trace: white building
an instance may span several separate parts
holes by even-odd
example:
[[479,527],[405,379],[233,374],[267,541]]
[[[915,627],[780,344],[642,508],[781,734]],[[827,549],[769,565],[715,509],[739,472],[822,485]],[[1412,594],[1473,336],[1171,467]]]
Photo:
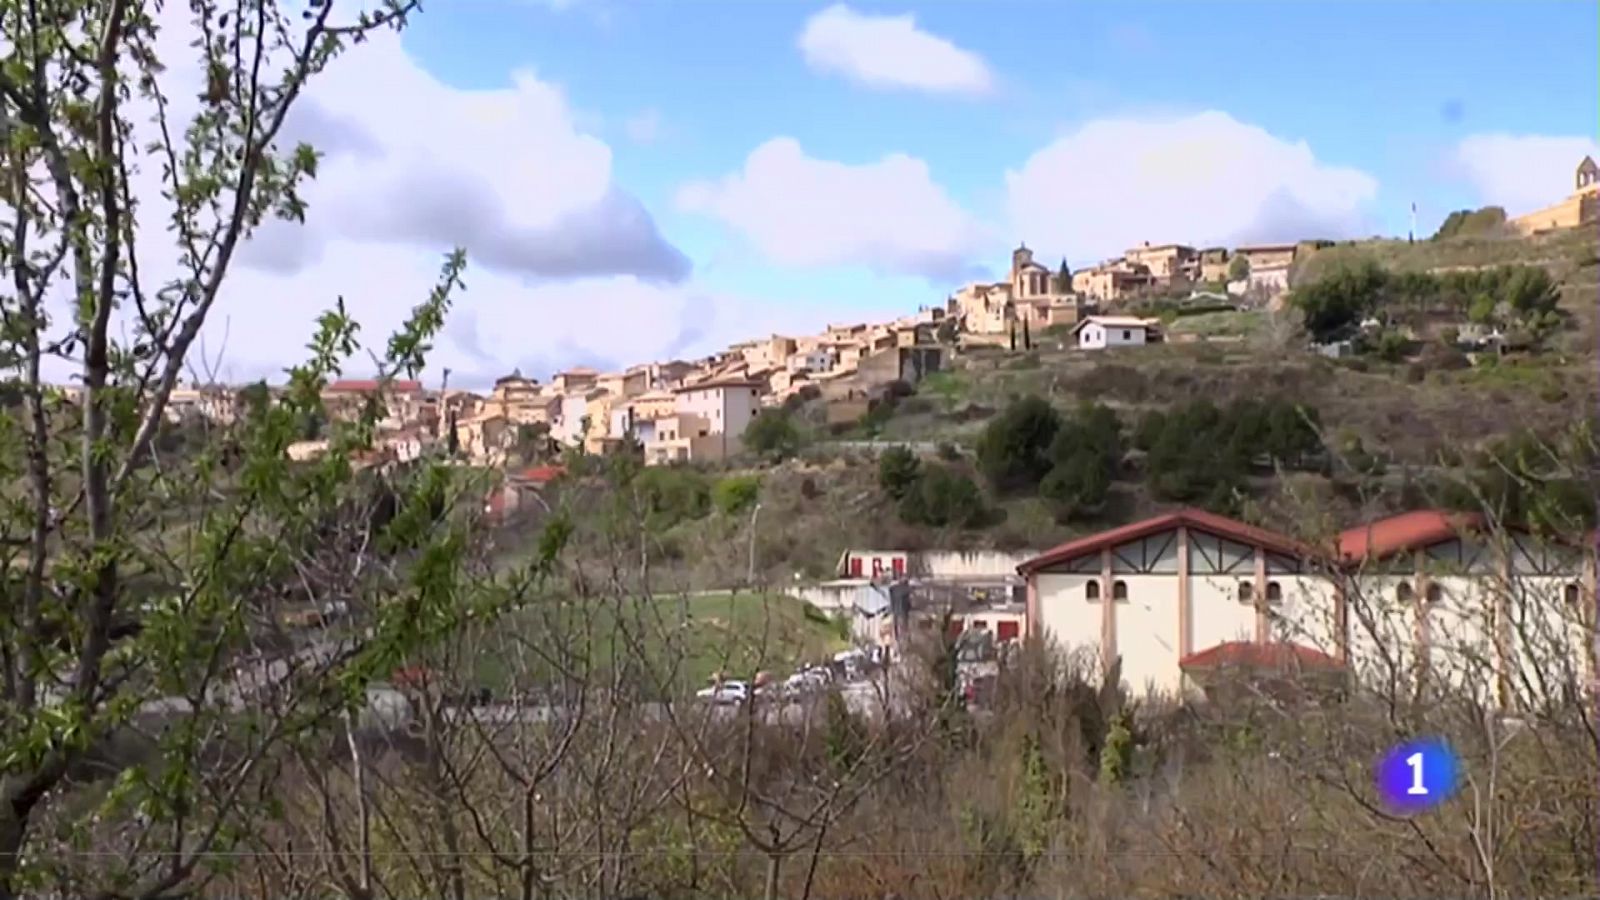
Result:
[[551,437],[565,445],[577,445],[584,440],[588,428],[589,406],[591,400],[604,396],[604,391],[577,389],[560,396],[558,414],[550,429]]
[[1196,653],[1234,642],[1289,642],[1319,653],[1337,655],[1331,583],[1312,572],[1306,549],[1282,536],[1200,510],[1182,510],[1065,543],[1019,566],[1028,583],[1028,630],[1042,629],[1068,649],[1081,649],[1096,654],[1105,670],[1120,657],[1122,681],[1137,694],[1150,689],[1173,694],[1184,688],[1182,662]]
[[675,414],[657,420],[653,440],[645,444],[646,463],[651,464],[697,460],[722,460],[742,451],[742,435],[759,410],[762,384],[748,379],[726,378],[694,384],[675,390]]
[[835,357],[829,348],[823,346],[791,354],[786,361],[786,367],[789,372],[804,372],[816,374],[824,373],[832,370],[835,363]]
[[1482,701],[1510,707],[1533,704],[1594,679],[1595,556],[1575,543],[1567,548],[1515,534],[1497,543],[1479,537],[1477,520],[1425,509],[1349,529],[1340,535],[1338,555],[1319,552],[1285,536],[1199,510],[1185,509],[1068,542],[1018,566],[1028,583],[1027,631],[1049,634],[1064,647],[1096,655],[1105,671],[1120,658],[1122,680],[1130,691],[1180,692],[1193,687],[1184,674],[1195,661],[1251,650],[1286,650],[1286,659],[1343,669],[1359,684],[1411,692],[1442,688],[1473,691]]
[[1072,330],[1080,349],[1102,349],[1125,346],[1139,346],[1159,341],[1158,320],[1133,317],[1105,316],[1088,316],[1076,323]]
[[1445,686],[1455,692],[1468,691],[1480,702],[1505,706],[1536,705],[1567,684],[1586,682],[1594,674],[1595,575],[1592,540],[1560,544],[1515,531],[1490,535],[1479,517],[1421,509],[1350,528],[1340,536],[1340,552],[1346,573],[1339,590],[1355,674],[1364,681]]

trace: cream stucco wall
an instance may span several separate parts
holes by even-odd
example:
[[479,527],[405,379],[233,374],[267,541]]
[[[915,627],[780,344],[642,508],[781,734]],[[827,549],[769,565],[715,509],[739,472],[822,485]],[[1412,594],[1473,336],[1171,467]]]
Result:
[[1175,692],[1182,684],[1178,666],[1180,655],[1178,608],[1178,576],[1117,574],[1113,577],[1113,595],[1119,581],[1127,586],[1127,600],[1114,600],[1116,652],[1121,656],[1121,678],[1134,695],[1143,695],[1152,690],[1165,693]]
[[[1120,656],[1123,685],[1137,695],[1151,690],[1171,694],[1184,689],[1181,658],[1228,642],[1285,639],[1338,656],[1340,649],[1335,585],[1295,560],[1279,558],[1271,552],[1190,529],[1155,535],[1086,555],[1034,576],[1034,608],[1040,628],[1067,649],[1109,646],[1103,662]],[[1104,620],[1103,602],[1112,602],[1110,621]],[[1102,599],[1089,600],[1091,583]]]
[[1085,586],[1092,581],[1099,581],[1099,574],[1057,573],[1042,573],[1037,576],[1037,606],[1041,630],[1056,641],[1062,648],[1070,651],[1082,649],[1097,655],[1102,648],[1102,618],[1101,601],[1091,602],[1085,599]]

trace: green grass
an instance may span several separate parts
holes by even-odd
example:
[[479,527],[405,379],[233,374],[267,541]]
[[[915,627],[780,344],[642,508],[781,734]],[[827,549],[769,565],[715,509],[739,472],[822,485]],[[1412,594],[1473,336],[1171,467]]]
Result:
[[918,386],[918,392],[940,397],[947,401],[952,402],[959,398],[964,392],[966,387],[960,374],[954,371],[940,371],[928,375]]
[[1238,335],[1248,337],[1262,331],[1266,321],[1266,314],[1258,311],[1220,311],[1187,316],[1180,316],[1173,319],[1167,327],[1170,334],[1192,334],[1209,337]]
[[557,668],[541,656],[563,647],[577,659],[566,664],[582,667],[584,658],[597,679],[603,681],[623,662],[635,668],[649,695],[684,694],[707,685],[715,673],[748,680],[759,669],[782,675],[807,662],[818,661],[848,646],[846,627],[809,605],[785,596],[742,593],[602,600],[532,607],[502,619],[475,662],[476,681],[501,697],[515,689],[554,680]]

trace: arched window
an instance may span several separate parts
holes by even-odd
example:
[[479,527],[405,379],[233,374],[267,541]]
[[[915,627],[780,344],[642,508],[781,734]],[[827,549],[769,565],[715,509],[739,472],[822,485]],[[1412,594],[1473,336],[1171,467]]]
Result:
[[1568,606],[1577,607],[1580,602],[1581,590],[1579,585],[1575,583],[1570,583],[1564,587],[1564,598]]
[[1427,603],[1430,605],[1438,604],[1443,598],[1442,588],[1436,583],[1431,583],[1427,586],[1425,594]]
[[1246,604],[1254,602],[1254,586],[1252,582],[1248,581],[1239,581],[1237,587],[1237,598],[1240,603]]
[[1116,580],[1113,585],[1113,601],[1126,601],[1128,598],[1128,590],[1126,582],[1121,580]]
[[1396,588],[1396,600],[1402,604],[1410,602],[1414,598],[1414,593],[1411,584],[1403,580]]
[[1266,598],[1269,603],[1281,603],[1282,599],[1282,592],[1281,585],[1275,581],[1269,581],[1266,590]]
[[1100,600],[1101,586],[1098,579],[1088,581],[1085,585],[1085,597],[1088,602],[1097,602]]

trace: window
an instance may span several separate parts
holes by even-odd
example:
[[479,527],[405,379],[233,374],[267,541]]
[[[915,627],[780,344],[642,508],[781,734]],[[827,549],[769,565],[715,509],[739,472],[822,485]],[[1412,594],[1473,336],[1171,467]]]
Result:
[[1580,597],[1581,591],[1579,585],[1574,582],[1565,586],[1564,591],[1564,599],[1569,606],[1576,607],[1580,602]]
[[1275,581],[1269,581],[1266,590],[1266,598],[1268,603],[1277,604],[1282,602],[1282,592],[1281,585]]
[[1113,600],[1119,602],[1126,602],[1128,599],[1128,590],[1126,582],[1121,580],[1116,580],[1113,585]]
[[1248,581],[1239,581],[1237,587],[1238,601],[1243,604],[1253,603],[1254,599],[1254,586],[1252,582]]
[[1097,602],[1100,600],[1101,586],[1098,580],[1090,580],[1085,585],[1085,597],[1088,602]]
[[1409,582],[1402,581],[1396,588],[1396,600],[1401,603],[1408,603],[1413,599],[1414,593],[1412,588]]
[[1441,586],[1436,583],[1430,583],[1427,587],[1425,592],[1426,602],[1430,605],[1438,604],[1443,598],[1443,594]]
[[1131,330],[1122,330],[1122,336],[1123,340],[1131,340]]

